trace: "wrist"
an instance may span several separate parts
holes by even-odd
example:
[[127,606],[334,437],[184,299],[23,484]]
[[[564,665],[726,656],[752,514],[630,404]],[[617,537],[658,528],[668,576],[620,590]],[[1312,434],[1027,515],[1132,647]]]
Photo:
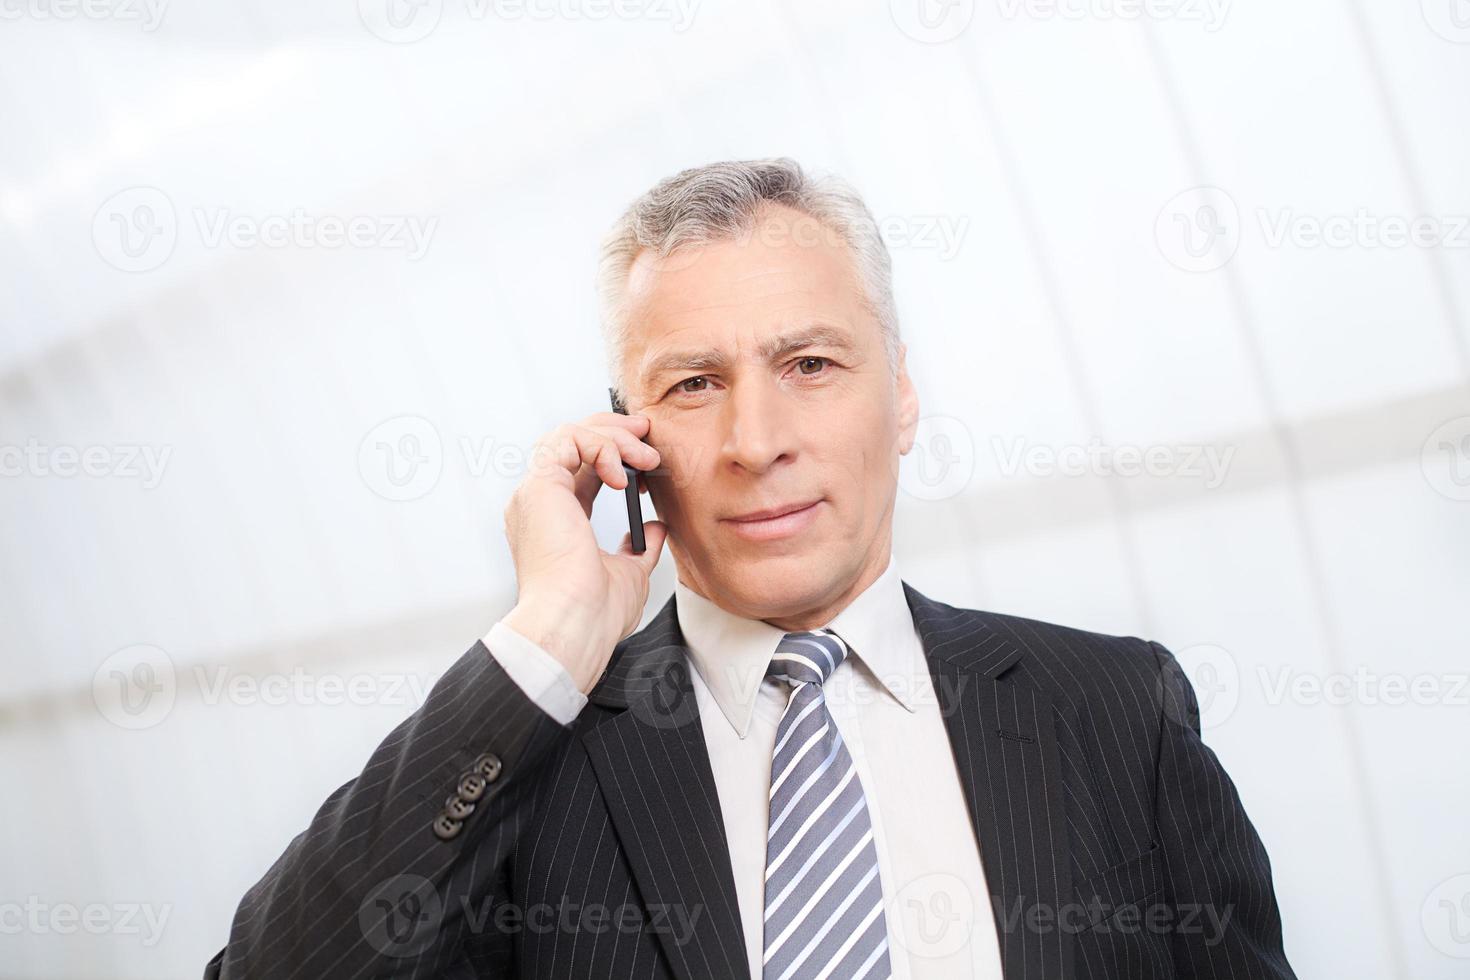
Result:
[[534,596],[523,594],[509,613],[502,618],[505,624],[543,649],[567,670],[580,692],[586,695],[599,679],[610,649],[602,650],[601,629],[594,616],[588,614],[583,606],[565,601],[555,595],[539,594]]

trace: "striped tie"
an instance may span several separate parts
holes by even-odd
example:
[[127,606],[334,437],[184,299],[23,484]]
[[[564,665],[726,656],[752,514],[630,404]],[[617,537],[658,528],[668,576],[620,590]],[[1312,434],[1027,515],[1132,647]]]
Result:
[[763,980],[883,979],[891,975],[877,855],[863,791],[851,758],[827,708],[821,686],[848,652],[845,644],[835,633],[825,629],[785,634],[765,673],[794,688],[778,727],[772,765],[765,884]]

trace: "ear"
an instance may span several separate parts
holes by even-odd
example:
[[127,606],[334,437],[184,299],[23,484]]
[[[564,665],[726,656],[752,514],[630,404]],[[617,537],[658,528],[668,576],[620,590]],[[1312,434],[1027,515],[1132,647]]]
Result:
[[919,414],[919,403],[916,391],[906,369],[906,344],[900,343],[897,358],[897,372],[895,381],[897,404],[898,438],[898,449],[901,456],[909,453],[915,440]]

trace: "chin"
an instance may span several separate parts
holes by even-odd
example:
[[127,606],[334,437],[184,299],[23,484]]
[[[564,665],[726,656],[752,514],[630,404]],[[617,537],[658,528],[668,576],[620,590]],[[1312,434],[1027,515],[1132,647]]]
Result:
[[807,609],[821,601],[829,591],[831,577],[836,566],[824,552],[809,551],[804,553],[780,554],[734,558],[727,567],[724,580],[712,587],[723,589],[726,596],[762,618],[770,618]]

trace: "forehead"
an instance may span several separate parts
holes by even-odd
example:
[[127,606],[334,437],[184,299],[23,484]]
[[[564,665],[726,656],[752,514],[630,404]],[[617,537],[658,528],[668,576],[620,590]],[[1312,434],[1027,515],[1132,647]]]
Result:
[[645,249],[633,262],[627,282],[628,360],[635,384],[650,380],[644,366],[669,350],[704,347],[733,355],[778,334],[820,323],[846,333],[854,345],[866,345],[868,331],[877,329],[868,313],[851,251],[830,232],[813,232],[812,219],[783,207],[768,210],[748,236],[684,249],[664,258]]

